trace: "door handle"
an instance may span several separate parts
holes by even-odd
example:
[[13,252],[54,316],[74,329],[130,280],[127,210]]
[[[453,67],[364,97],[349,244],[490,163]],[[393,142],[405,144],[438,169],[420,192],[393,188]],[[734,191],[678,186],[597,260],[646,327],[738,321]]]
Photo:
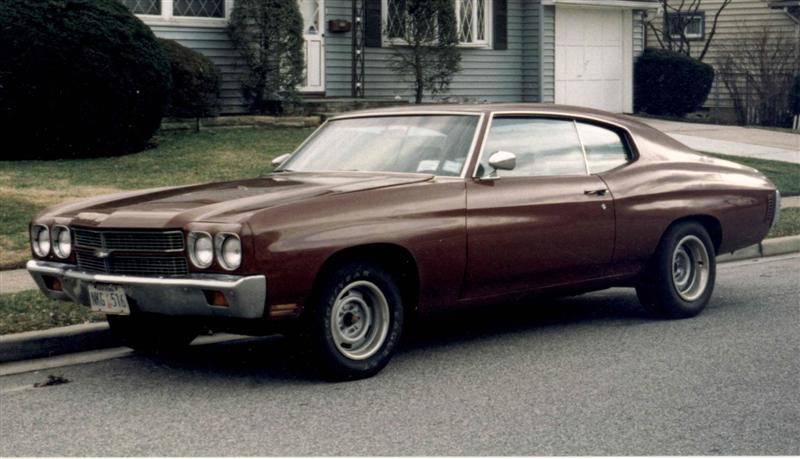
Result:
[[604,188],[605,189],[585,190],[584,193],[585,195],[596,196],[605,196],[608,191],[608,190]]

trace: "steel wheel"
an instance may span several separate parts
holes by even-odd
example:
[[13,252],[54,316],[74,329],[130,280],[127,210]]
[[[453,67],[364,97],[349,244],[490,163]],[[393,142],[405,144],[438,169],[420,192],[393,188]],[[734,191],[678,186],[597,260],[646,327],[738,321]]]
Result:
[[715,247],[705,227],[698,222],[688,221],[672,225],[664,234],[653,256],[636,286],[636,292],[643,306],[653,315],[664,318],[675,319],[692,317],[700,313],[707,305],[713,292],[716,274]]
[[351,283],[344,287],[336,298],[331,311],[330,331],[337,350],[344,356],[353,360],[363,360],[372,356],[381,348],[388,334],[390,322],[390,314],[388,302],[380,289],[374,283],[364,280],[360,280]]
[[676,246],[672,256],[672,283],[679,296],[686,301],[694,301],[703,294],[708,284],[709,276],[709,255],[704,243],[696,235],[687,235],[680,240]]

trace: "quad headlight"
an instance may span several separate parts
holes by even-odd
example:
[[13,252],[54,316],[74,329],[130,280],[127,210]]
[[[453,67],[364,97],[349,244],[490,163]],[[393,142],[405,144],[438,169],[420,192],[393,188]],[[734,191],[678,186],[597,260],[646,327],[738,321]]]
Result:
[[214,243],[210,234],[205,232],[190,232],[187,239],[188,251],[190,259],[195,266],[202,269],[207,268],[213,263],[214,255]]
[[52,242],[53,251],[58,258],[66,259],[71,255],[72,245],[72,239],[70,231],[68,227],[59,225],[53,227]]
[[241,241],[238,235],[231,233],[220,233],[215,236],[215,241],[216,255],[220,266],[227,270],[234,270],[240,267],[242,260],[242,250]]
[[42,257],[49,255],[51,247],[50,232],[48,227],[44,225],[32,225],[31,230],[31,244],[34,252],[37,256]]

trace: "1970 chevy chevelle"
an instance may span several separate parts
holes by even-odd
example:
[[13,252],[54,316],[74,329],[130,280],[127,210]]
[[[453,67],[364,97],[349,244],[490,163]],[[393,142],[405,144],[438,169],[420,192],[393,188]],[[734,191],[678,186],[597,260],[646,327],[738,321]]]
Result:
[[755,169],[698,154],[651,127],[626,117],[577,107],[526,105],[429,106],[357,112],[330,119],[292,154],[279,157],[273,174],[238,181],[163,188],[95,197],[46,209],[30,223],[32,259],[26,266],[43,292],[51,298],[71,300],[107,314],[112,330],[133,348],[150,351],[188,345],[203,325],[250,334],[295,333],[311,346],[328,376],[343,379],[371,376],[386,365],[398,345],[405,317],[478,303],[510,301],[536,292],[577,293],[617,286],[634,286],[643,306],[660,318],[683,318],[697,315],[708,303],[715,283],[715,255],[760,242],[777,219],[780,195],[773,184]]

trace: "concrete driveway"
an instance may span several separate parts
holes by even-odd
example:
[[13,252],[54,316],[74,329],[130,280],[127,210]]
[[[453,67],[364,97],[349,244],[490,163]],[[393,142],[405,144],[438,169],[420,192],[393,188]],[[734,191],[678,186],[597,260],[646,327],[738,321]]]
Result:
[[640,117],[634,117],[640,121],[646,123],[666,133],[677,140],[694,149],[700,151],[790,162],[800,164],[800,134],[745,127],[670,121]]

